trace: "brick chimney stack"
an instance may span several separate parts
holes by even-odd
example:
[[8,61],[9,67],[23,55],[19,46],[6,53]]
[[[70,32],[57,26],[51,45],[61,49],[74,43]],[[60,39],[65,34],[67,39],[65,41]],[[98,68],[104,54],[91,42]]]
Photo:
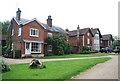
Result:
[[77,42],[78,50],[78,54],[80,51],[80,28],[78,24],[77,31]]
[[18,7],[18,11],[16,13],[16,19],[19,20],[20,20],[21,15],[21,11]]
[[52,20],[50,15],[49,14],[47,21],[47,25],[51,27],[52,27]]

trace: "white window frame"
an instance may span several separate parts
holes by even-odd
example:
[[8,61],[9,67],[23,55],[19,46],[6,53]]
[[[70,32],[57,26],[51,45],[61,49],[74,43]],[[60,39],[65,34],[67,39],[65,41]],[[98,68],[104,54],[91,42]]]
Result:
[[12,37],[14,34],[14,29],[12,29]]
[[52,37],[54,35],[52,33],[48,33],[48,37]]
[[39,51],[32,51],[32,43],[37,43],[35,42],[31,42],[31,53],[41,53],[41,43],[38,43],[38,47]]
[[[38,29],[30,28],[30,36],[37,37],[39,37],[39,30]],[[35,30],[35,35],[33,35],[31,34],[33,29],[34,32]],[[36,32],[37,30],[37,34]]]
[[19,28],[18,32],[18,36],[22,36],[21,35],[22,28]]
[[47,51],[48,49],[48,51],[52,51],[52,45],[48,45]]
[[90,44],[90,40],[91,39],[87,38],[87,44]]
[[14,44],[12,42],[11,47],[11,52],[13,49]]

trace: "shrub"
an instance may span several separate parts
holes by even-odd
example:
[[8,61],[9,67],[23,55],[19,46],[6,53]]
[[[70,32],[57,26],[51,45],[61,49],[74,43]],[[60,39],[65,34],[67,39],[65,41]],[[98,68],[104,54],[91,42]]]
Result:
[[82,49],[82,51],[89,51],[90,49],[91,48],[87,46],[83,46]]
[[80,54],[87,54],[98,53],[97,51],[80,51]]
[[0,67],[2,72],[5,72],[10,71],[10,67],[3,61],[0,61]]

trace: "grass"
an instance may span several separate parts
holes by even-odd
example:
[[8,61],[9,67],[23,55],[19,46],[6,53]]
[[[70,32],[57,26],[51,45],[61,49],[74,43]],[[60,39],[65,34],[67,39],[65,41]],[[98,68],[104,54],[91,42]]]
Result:
[[66,55],[56,56],[52,56],[40,57],[36,57],[36,59],[51,59],[64,58],[74,58],[87,57],[93,57],[102,56],[106,56],[110,54],[106,53],[97,53],[95,54],[72,54]]
[[44,63],[46,66],[46,68],[42,69],[37,68],[35,69],[31,69],[30,70],[29,65],[28,63],[22,64],[14,64],[10,65],[10,66],[12,70],[8,72],[2,73],[3,75],[3,79],[68,79],[78,74],[99,63],[102,63],[112,58],[110,58],[110,57],[108,58],[95,58],[87,59],[71,60],[60,61],[44,62]]

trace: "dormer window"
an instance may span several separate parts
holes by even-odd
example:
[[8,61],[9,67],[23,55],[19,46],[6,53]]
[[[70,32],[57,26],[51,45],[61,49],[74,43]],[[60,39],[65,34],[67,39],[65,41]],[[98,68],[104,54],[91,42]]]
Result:
[[30,31],[30,36],[36,37],[40,36],[37,34],[39,34],[39,30],[37,29],[31,28]]

